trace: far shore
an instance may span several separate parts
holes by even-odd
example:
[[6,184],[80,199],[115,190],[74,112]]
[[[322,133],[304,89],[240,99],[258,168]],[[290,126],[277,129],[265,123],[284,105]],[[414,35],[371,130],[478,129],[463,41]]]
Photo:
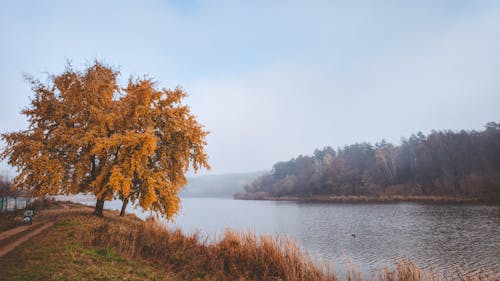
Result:
[[322,203],[387,203],[408,202],[443,203],[465,203],[470,204],[499,203],[492,200],[487,200],[475,197],[470,197],[438,196],[408,195],[409,196],[398,195],[376,196],[367,196],[363,195],[357,196],[343,196],[323,195],[301,196],[270,196],[263,194],[244,193],[234,194],[234,199],[241,200],[258,200],[281,201],[315,202]]

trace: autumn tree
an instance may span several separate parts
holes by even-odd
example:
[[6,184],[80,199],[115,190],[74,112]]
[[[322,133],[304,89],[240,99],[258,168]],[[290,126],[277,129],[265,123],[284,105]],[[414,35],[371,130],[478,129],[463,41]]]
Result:
[[69,65],[61,75],[51,75],[48,83],[29,78],[34,95],[30,106],[22,111],[29,121],[29,129],[1,135],[7,144],[1,156],[17,169],[18,173],[13,182],[16,188],[24,189],[37,196],[61,194],[92,193],[97,197],[95,214],[102,217],[104,202],[113,198],[123,199],[125,208],[128,202],[138,203],[143,209],[171,218],[179,209],[178,191],[186,184],[185,174],[191,167],[196,171],[201,168],[209,168],[205,151],[206,133],[182,100],[187,94],[181,89],[158,89],[152,79],[129,79],[127,86],[123,88],[117,84],[118,71],[97,61],[84,71],[76,71]]

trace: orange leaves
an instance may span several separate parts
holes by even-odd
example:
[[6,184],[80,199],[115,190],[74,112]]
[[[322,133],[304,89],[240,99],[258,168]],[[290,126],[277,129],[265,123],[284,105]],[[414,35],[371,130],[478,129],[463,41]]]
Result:
[[196,171],[201,168],[209,168],[205,151],[207,133],[190,112],[189,107],[182,105],[182,99],[188,95],[180,88],[157,90],[152,79],[130,79],[126,88],[120,88],[117,82],[118,72],[96,61],[83,72],[75,71],[69,65],[62,74],[50,76],[52,82],[47,84],[31,79],[32,88],[35,94],[30,107],[22,111],[30,123],[28,130],[1,135],[8,145],[0,156],[18,169],[19,173],[15,181],[18,186],[39,195],[63,193],[91,192],[101,199],[107,200],[113,197],[127,198],[143,207],[171,218],[179,209],[178,191],[186,184],[185,172],[191,167]]
[[111,170],[111,176],[110,174],[109,184],[110,188],[121,193],[126,197],[128,197],[130,193],[132,184],[132,180],[130,176],[126,173],[123,173],[123,171],[120,167],[116,166],[114,166]]
[[169,104],[177,104],[181,103],[182,99],[183,98],[187,97],[187,94],[179,87],[177,87],[173,90],[163,89],[163,91],[162,91],[166,98],[165,99],[166,103]]

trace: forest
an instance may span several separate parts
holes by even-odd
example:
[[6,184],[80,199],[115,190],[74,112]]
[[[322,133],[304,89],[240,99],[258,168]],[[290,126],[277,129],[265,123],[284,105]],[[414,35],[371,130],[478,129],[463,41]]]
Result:
[[248,195],[257,194],[273,197],[327,195],[345,196],[356,195],[378,196],[405,195],[474,197],[489,201],[500,201],[500,123],[489,122],[482,131],[453,131],[449,130],[433,131],[427,136],[420,132],[412,135],[408,138],[402,138],[400,144],[396,145],[383,140],[374,144],[365,142],[352,144],[336,149],[329,147],[315,150],[312,156],[301,155],[291,160],[275,163],[270,172],[260,177],[244,188]]

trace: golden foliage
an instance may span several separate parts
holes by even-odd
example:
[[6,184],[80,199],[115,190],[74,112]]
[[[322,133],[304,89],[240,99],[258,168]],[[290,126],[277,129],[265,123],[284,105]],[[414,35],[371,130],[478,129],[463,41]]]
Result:
[[19,171],[14,181],[14,186],[27,190],[36,195],[57,194],[72,194],[80,192],[93,192],[99,200],[107,200],[116,197],[136,202],[143,208],[171,218],[179,209],[178,191],[186,184],[185,172],[191,167],[196,171],[202,168],[209,168],[205,151],[207,133],[190,112],[189,108],[181,102],[187,94],[181,89],[157,89],[152,79],[129,79],[127,87],[121,89],[117,83],[118,72],[96,61],[83,72],[76,71],[69,65],[62,74],[50,76],[50,82],[46,84],[30,78],[34,97],[29,107],[22,111],[30,123],[28,130],[1,135],[7,144],[1,156]]

